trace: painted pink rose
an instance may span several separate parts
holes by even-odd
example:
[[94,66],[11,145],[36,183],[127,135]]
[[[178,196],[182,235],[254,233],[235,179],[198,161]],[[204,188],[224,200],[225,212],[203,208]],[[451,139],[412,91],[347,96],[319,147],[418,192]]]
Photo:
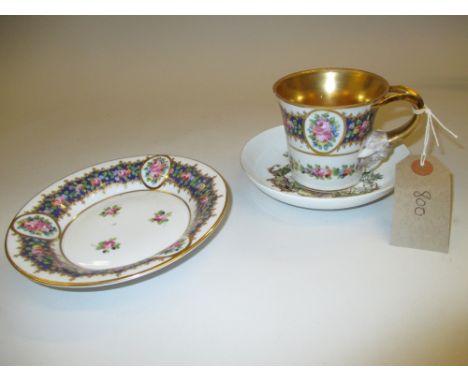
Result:
[[320,167],[315,167],[313,171],[313,175],[319,177],[323,176],[323,169]]
[[289,133],[290,132],[293,130],[294,126],[292,122],[288,119],[287,118],[283,120],[283,123]]
[[160,225],[169,221],[169,218],[172,214],[172,212],[167,212],[163,210],[157,211],[154,215],[150,220],[151,222],[155,222]]
[[167,218],[163,215],[156,215],[153,219],[154,221],[159,223],[167,221]]
[[312,175],[313,175],[317,177],[331,177],[332,173],[331,174],[331,169],[326,167],[325,168],[319,167],[315,167],[313,170]]
[[95,186],[99,186],[101,183],[101,179],[97,177],[94,178],[91,179],[91,181],[90,179],[91,185]]
[[102,251],[102,253],[107,253],[111,251],[111,250],[115,250],[120,248],[120,243],[117,242],[115,237],[110,239],[102,241],[97,244],[96,249]]
[[106,217],[107,216],[116,216],[121,209],[121,207],[117,205],[113,205],[104,209],[100,214],[100,216]]
[[315,124],[312,130],[313,133],[317,140],[317,141],[325,143],[331,140],[333,136],[332,131],[332,129],[330,123],[326,119],[320,118],[319,118]]
[[152,176],[152,177],[157,178],[161,176],[163,172],[165,167],[163,163],[161,161],[157,160],[153,162],[152,163],[150,167],[150,172]]
[[185,181],[188,181],[192,179],[193,178],[192,174],[188,172],[185,172],[181,174],[181,178]]
[[56,198],[52,201],[52,205],[56,206],[60,206],[64,204],[66,200],[66,199],[65,195],[62,195]]
[[365,120],[360,127],[359,136],[362,138],[365,134],[367,130],[369,125],[369,121]]
[[353,169],[350,167],[346,167],[343,171],[343,176],[347,176],[352,174],[353,173]]
[[104,250],[108,250],[113,248],[116,244],[115,240],[107,240],[103,242],[103,246],[102,246]]
[[108,215],[115,215],[119,210],[119,208],[111,207],[107,212]]
[[120,169],[119,171],[118,169],[117,175],[121,177],[126,177],[131,174],[131,171],[128,169]]
[[28,230],[32,232],[37,232],[46,233],[50,231],[52,227],[48,223],[41,220],[32,220],[24,223],[24,227]]
[[200,198],[200,200],[199,200],[201,204],[206,204],[208,201],[208,197],[206,196],[202,196],[204,197]]
[[43,248],[39,245],[33,245],[32,248],[31,253],[35,256],[37,257],[41,257],[45,255],[46,254]]

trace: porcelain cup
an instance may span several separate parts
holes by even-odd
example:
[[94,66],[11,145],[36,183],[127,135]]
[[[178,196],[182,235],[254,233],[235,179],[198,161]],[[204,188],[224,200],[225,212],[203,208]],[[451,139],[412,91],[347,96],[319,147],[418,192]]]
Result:
[[[405,86],[391,86],[382,76],[362,70],[343,68],[318,68],[293,73],[279,79],[273,87],[281,109],[286,136],[292,177],[297,182],[304,187],[320,191],[333,191],[348,188],[358,183],[363,171],[358,164],[358,157],[363,147],[364,140],[372,131],[377,110],[382,106],[391,102],[403,100],[411,103],[414,109],[424,108],[424,102],[417,92]],[[412,132],[421,115],[415,115],[402,126],[386,132],[391,145],[396,146],[408,135]]]

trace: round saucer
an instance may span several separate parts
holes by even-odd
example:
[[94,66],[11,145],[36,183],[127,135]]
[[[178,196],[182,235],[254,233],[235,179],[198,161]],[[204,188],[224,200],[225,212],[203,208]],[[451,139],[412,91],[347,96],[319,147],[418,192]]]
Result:
[[395,165],[410,154],[406,146],[402,145],[395,148],[389,158],[372,171],[363,174],[360,183],[348,189],[331,192],[319,192],[304,188],[292,180],[290,173],[285,134],[283,126],[278,126],[260,133],[249,141],[245,146],[241,155],[241,165],[250,179],[259,189],[268,195],[282,202],[299,207],[324,210],[345,209],[364,205],[379,199],[389,194],[393,191],[395,179]]

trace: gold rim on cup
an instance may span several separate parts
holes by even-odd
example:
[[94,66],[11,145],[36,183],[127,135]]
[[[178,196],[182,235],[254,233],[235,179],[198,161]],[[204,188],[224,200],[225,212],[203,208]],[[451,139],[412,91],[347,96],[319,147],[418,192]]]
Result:
[[[382,77],[374,73],[358,69],[325,67],[305,70],[292,73],[277,80],[273,86],[273,90],[278,99],[288,104],[305,108],[338,109],[357,107],[367,105],[377,108],[394,101],[408,101],[415,110],[424,108],[424,102],[420,96],[415,90],[403,85],[392,86]],[[414,130],[421,115],[413,115],[411,119],[401,126],[387,132],[389,142],[395,145],[399,143]]]

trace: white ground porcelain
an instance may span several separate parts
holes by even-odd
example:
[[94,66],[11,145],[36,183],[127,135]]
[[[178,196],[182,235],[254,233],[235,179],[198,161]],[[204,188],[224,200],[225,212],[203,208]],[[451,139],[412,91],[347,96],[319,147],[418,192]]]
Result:
[[67,288],[95,287],[128,281],[164,268],[188,254],[212,234],[225,215],[228,203],[228,194],[226,185],[221,175],[205,164],[187,158],[163,155],[135,157],[112,161],[87,168],[60,180],[37,195],[22,208],[13,220],[7,233],[5,246],[8,258],[15,268],[30,279],[43,284]]
[[[137,262],[154,255],[168,247],[182,237],[190,222],[190,211],[184,200],[175,195],[163,192],[143,190],[125,193],[106,199],[92,206],[80,214],[79,218],[73,221],[64,232],[61,243],[63,255],[74,263],[84,268],[101,269],[124,266],[129,263]],[[109,249],[106,254],[96,248],[97,244],[103,240],[113,238],[118,240],[119,248],[114,250]],[[159,223],[152,219],[157,211],[164,211],[167,216],[167,221]],[[101,216],[102,212],[113,206],[117,206],[121,209],[114,215]]]
[[[275,176],[270,172],[288,165],[286,139],[283,126],[277,126],[261,133],[250,140],[245,146],[241,155],[241,163],[247,175],[258,188],[268,195],[282,202],[303,208],[329,210],[350,208],[364,205],[379,199],[391,193],[393,189],[395,165],[409,154],[409,150],[403,145],[397,147],[389,158],[372,172],[380,177],[373,184],[373,188],[370,192],[362,182],[352,188],[342,192],[328,193],[310,192],[306,190],[297,189],[293,191],[285,191],[274,185],[271,179]],[[287,174],[285,179],[289,179]]]
[[298,106],[279,100],[285,128],[288,132],[285,136],[288,142],[289,154],[294,165],[291,170],[291,176],[299,183],[314,190],[333,191],[347,188],[357,184],[361,178],[362,172],[358,167],[358,157],[365,138],[372,130],[375,111],[371,105],[328,109],[324,110],[318,107]]

